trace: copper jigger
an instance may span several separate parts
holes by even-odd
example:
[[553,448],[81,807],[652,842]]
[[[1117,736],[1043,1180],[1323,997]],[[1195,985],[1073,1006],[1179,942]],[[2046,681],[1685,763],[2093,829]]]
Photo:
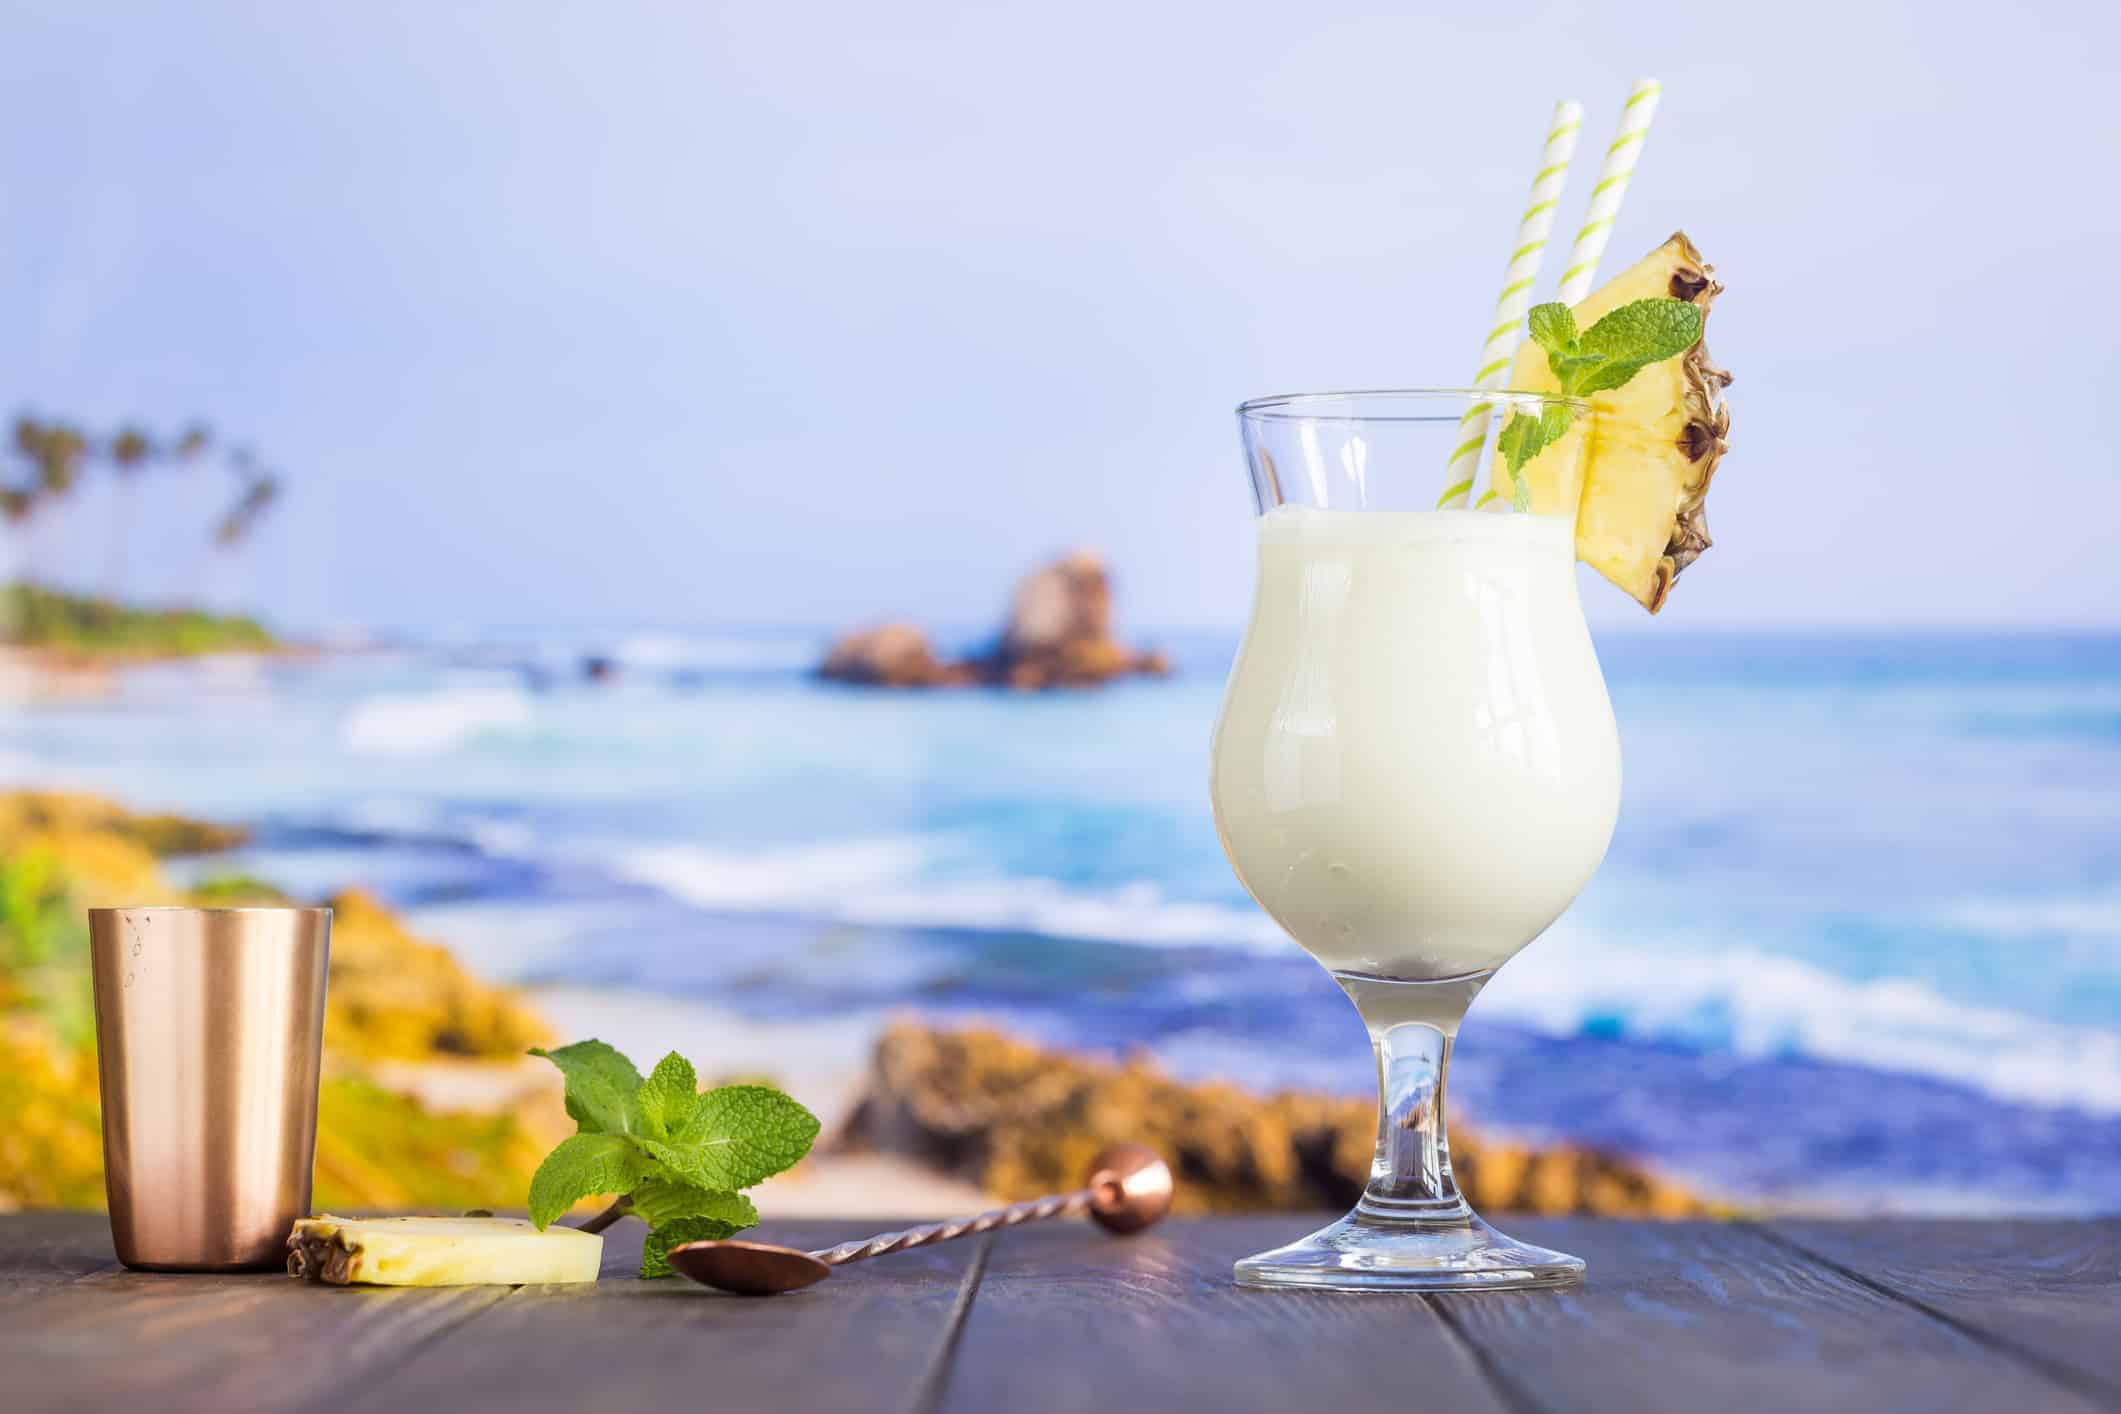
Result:
[[698,1283],[736,1294],[771,1295],[797,1290],[822,1280],[841,1264],[1084,1211],[1109,1232],[1126,1236],[1152,1225],[1170,1209],[1175,1179],[1165,1161],[1151,1149],[1129,1143],[1107,1148],[1094,1159],[1083,1188],[985,1212],[974,1217],[893,1232],[809,1252],[770,1244],[737,1240],[697,1241],[671,1247],[666,1257],[675,1270]]
[[145,907],[89,910],[107,1196],[116,1254],[126,1266],[145,1270],[210,1271],[279,1268],[293,1222],[309,1212],[331,916],[330,909]]

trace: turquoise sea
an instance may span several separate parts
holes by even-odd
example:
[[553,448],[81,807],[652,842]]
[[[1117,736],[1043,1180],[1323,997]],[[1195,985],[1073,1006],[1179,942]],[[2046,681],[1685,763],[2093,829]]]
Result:
[[[823,633],[630,631],[496,634],[272,665],[215,664],[137,672],[110,702],[25,708],[0,721],[0,781],[73,783],[146,804],[250,821],[259,840],[237,866],[309,892],[366,882],[483,968],[517,980],[595,983],[698,997],[751,1014],[833,1020],[897,1009],[994,1019],[1052,1041],[1113,1051],[1146,1048],[1178,1072],[1362,1091],[1371,1081],[1359,1027],[1341,994],[1249,904],[1222,859],[1206,804],[1206,747],[1234,637],[1169,635],[1181,675],[1081,695],[878,694],[812,682]],[[1452,1081],[1458,1112],[1489,1128],[1615,1146],[1735,1197],[1916,1210],[2121,1209],[2121,636],[1709,635],[1658,631],[1600,637],[1627,761],[1623,820],[1604,868],[1572,912],[1506,970],[1474,1007]],[[593,684],[578,669],[590,653],[612,658],[616,677]]]

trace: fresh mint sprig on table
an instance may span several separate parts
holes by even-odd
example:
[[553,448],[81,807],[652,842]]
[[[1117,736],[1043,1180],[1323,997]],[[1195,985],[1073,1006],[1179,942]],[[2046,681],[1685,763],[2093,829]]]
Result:
[[[1682,354],[1702,337],[1702,310],[1685,300],[1652,297],[1615,308],[1580,333],[1570,307],[1558,302],[1535,305],[1528,314],[1529,335],[1546,353],[1561,396],[1579,398],[1625,386],[1642,368]],[[1523,465],[1568,431],[1574,412],[1565,406],[1548,406],[1538,415],[1514,413],[1499,435],[1497,448],[1511,471],[1515,506],[1519,511],[1530,510],[1529,488],[1520,474]]]
[[764,1085],[729,1085],[700,1093],[692,1064],[675,1052],[665,1056],[644,1081],[630,1059],[602,1041],[587,1040],[553,1050],[532,1049],[560,1069],[565,1081],[565,1109],[579,1130],[548,1154],[532,1178],[529,1195],[530,1219],[541,1231],[584,1197],[615,1195],[612,1205],[583,1226],[594,1233],[631,1214],[650,1224],[639,1273],[644,1279],[670,1275],[668,1248],[687,1241],[723,1239],[759,1221],[753,1204],[740,1191],[792,1166],[807,1153],[820,1128],[817,1118],[787,1095]]

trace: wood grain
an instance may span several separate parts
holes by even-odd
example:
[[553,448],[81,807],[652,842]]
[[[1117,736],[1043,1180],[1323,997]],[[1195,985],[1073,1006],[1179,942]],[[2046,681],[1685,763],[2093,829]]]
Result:
[[[811,1291],[762,1301],[721,1296],[683,1283],[632,1280],[641,1228],[629,1222],[608,1233],[604,1280],[593,1287],[338,1290],[297,1286],[282,1276],[153,1276],[118,1269],[100,1215],[0,1216],[0,1405],[10,1414],[81,1410],[344,1411],[629,1409],[983,1411],[1444,1409],[1471,1414],[1610,1409],[1633,1411],[2083,1410],[2121,1408],[2121,1222],[1658,1224],[1587,1221],[1506,1223],[1512,1232],[1586,1257],[1591,1281],[1575,1291],[1413,1297],[1243,1292],[1229,1283],[1231,1261],[1309,1230],[1303,1217],[1179,1220],[1130,1240],[1065,1222],[851,1265]],[[769,1227],[764,1236],[809,1247],[864,1234],[871,1224],[807,1223]]]
[[1874,1222],[1781,1222],[1763,1225],[1767,1234],[1967,1328],[2011,1354],[2048,1368],[2082,1389],[2121,1404],[2121,1217],[2098,1220]]
[[[704,1409],[719,1411],[899,1410],[913,1407],[934,1377],[977,1244],[969,1241],[910,1252],[855,1267],[803,1292],[763,1300],[727,1296],[679,1279],[643,1283],[634,1279],[642,1227],[629,1221],[607,1232],[604,1276],[596,1285],[516,1289],[395,1368],[379,1369],[356,1396],[330,1407],[352,1411],[537,1411]],[[757,1238],[810,1248],[865,1235],[875,1229],[864,1223],[769,1224]]]
[[[0,1282],[28,1298],[10,1303],[0,1327],[0,1390],[10,1411],[140,1409],[261,1411],[297,1408],[318,1393],[351,1382],[403,1344],[428,1338],[498,1300],[506,1289],[476,1288],[418,1291],[300,1288],[283,1274],[221,1276],[134,1273],[111,1261],[107,1224],[99,1214],[7,1220],[0,1246]],[[66,1280],[50,1279],[57,1272],[76,1273]]]
[[1505,1409],[1467,1349],[1421,1297],[1269,1293],[1235,1288],[1230,1277],[1236,1258],[1286,1242],[1321,1224],[1298,1216],[1173,1223],[1133,1238],[1114,1238],[1086,1223],[1052,1224],[999,1236],[941,1393],[941,1409],[976,1414],[1005,1410],[1451,1410],[1455,1414],[1501,1414]]
[[93,1274],[120,1270],[105,1219],[100,1215],[48,1212],[8,1216],[0,1230],[0,1307],[55,1286],[67,1284]]
[[1513,1235],[1583,1256],[1589,1265],[1588,1283],[1571,1291],[1437,1297],[1438,1310],[1479,1350],[1485,1365],[1519,1408],[1534,1410],[1738,1411],[1871,1411],[1888,1408],[1978,1411],[2089,1411],[2103,1406],[1926,1313],[1740,1226],[1707,1222],[1661,1224],[1523,1221],[1504,1224]]

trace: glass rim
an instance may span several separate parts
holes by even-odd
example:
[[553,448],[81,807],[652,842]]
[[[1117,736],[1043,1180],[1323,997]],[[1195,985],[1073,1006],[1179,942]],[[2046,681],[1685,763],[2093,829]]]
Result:
[[240,914],[329,915],[334,911],[329,905],[210,905],[146,904],[137,905],[97,906],[86,910],[91,916],[106,915],[156,913],[195,914],[201,915]]
[[1391,400],[1419,403],[1465,402],[1479,399],[1514,407],[1562,407],[1578,413],[1588,413],[1592,405],[1584,399],[1527,390],[1436,387],[1418,387],[1273,394],[1246,400],[1235,409],[1241,421],[1318,421],[1380,423],[1455,420],[1459,414],[1430,414],[1323,410],[1333,404],[1386,404]]

